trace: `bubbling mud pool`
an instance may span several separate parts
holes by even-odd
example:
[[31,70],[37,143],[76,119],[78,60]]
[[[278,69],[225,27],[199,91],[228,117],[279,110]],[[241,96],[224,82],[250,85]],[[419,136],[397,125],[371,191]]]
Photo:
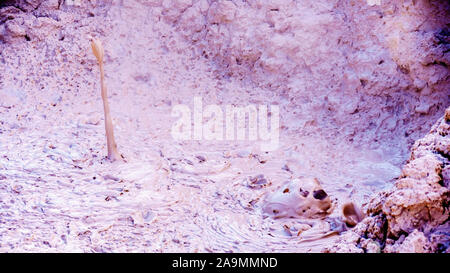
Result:
[[[152,125],[146,130],[139,130],[138,119],[132,117],[122,118],[116,112],[119,144],[127,163],[109,163],[104,159],[103,126],[89,115],[74,113],[73,118],[33,117],[33,122],[18,120],[16,129],[2,134],[1,149],[3,153],[0,164],[2,184],[0,193],[2,242],[0,251],[77,251],[100,252],[120,251],[169,252],[181,251],[194,252],[297,252],[320,251],[342,231],[340,205],[350,200],[361,206],[372,193],[389,186],[384,183],[398,176],[399,168],[387,162],[380,151],[363,151],[342,146],[334,146],[316,137],[294,138],[282,132],[280,148],[273,152],[260,152],[258,143],[175,141],[170,138],[167,121],[171,107],[165,106],[148,115]],[[279,218],[269,217],[262,212],[267,195],[280,189],[283,184],[300,176],[317,177],[336,208],[327,217]]]
[[[288,27],[277,27],[272,31],[288,31],[280,41],[276,32],[267,32],[269,44],[257,26],[247,42],[257,40],[261,44],[245,43],[241,47],[253,49],[233,52],[253,60],[255,52],[268,44],[264,70],[258,75],[245,59],[235,60],[220,50],[218,56],[238,67],[250,67],[244,74],[259,81],[272,73],[276,76],[270,85],[257,84],[219,65],[208,55],[229,44],[226,32],[217,31],[217,18],[200,28],[207,32],[207,49],[184,36],[197,39],[195,26],[188,32],[183,20],[197,22],[195,10],[206,12],[200,0],[178,22],[175,11],[185,11],[187,7],[154,7],[158,1],[148,5],[141,1],[116,1],[95,6],[89,1],[86,7],[53,7],[42,5],[32,14],[13,9],[12,15],[5,11],[8,24],[1,49],[0,99],[0,251],[103,252],[319,252],[333,243],[343,229],[341,207],[349,201],[362,206],[376,193],[390,187],[400,174],[400,168],[407,158],[408,142],[425,132],[446,104],[446,90],[419,93],[410,83],[422,83],[404,75],[409,58],[403,63],[390,58],[393,49],[379,42],[366,40],[366,29],[353,29],[372,25],[374,19],[385,33],[398,33],[384,27],[390,11],[383,16],[361,15],[363,20],[348,23],[340,19],[345,10],[359,16],[360,11],[343,3],[324,12],[329,0],[295,10],[283,4],[276,9],[267,4],[269,17],[280,10],[300,12],[290,24],[300,35],[291,35]],[[280,144],[277,150],[268,153],[260,151],[260,143],[249,141],[175,141],[170,133],[174,118],[170,115],[175,104],[191,105],[193,96],[201,96],[205,105],[280,105]],[[317,179],[332,204],[333,210],[327,215],[308,214],[293,218],[275,217],[266,210],[271,194],[278,192],[288,183],[302,178]],[[105,73],[117,144],[127,162],[111,163],[105,160],[106,144],[96,61],[90,50],[89,36],[100,38],[105,46]],[[298,53],[292,62],[299,61],[297,69],[283,68],[278,73],[277,63],[291,62],[290,54],[283,58],[271,52],[289,51],[297,44],[306,46],[292,49]],[[393,56],[418,56],[396,46]],[[26,29],[31,35],[21,37],[23,23],[39,22]],[[439,60],[425,67],[440,72]],[[416,72],[439,80],[442,74],[422,73],[420,69]],[[245,16],[252,7],[242,6],[241,16]],[[389,25],[396,26],[398,16],[394,13]],[[259,25],[268,31],[264,18]],[[371,10],[361,3],[367,15]],[[409,45],[415,36],[403,41]],[[422,33],[413,28],[412,34]],[[422,22],[412,17],[411,22]],[[247,21],[236,21],[248,26]],[[172,1],[176,5],[185,1]]]

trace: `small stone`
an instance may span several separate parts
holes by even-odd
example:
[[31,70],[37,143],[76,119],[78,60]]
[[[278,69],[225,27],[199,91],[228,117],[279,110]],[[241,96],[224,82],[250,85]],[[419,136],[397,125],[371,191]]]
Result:
[[206,158],[205,157],[201,155],[197,155],[196,158],[198,159],[199,163],[202,163],[206,161]]
[[254,189],[260,189],[268,186],[271,185],[271,182],[270,182],[265,178],[263,174],[261,174],[253,177],[249,177],[248,179],[247,186]]

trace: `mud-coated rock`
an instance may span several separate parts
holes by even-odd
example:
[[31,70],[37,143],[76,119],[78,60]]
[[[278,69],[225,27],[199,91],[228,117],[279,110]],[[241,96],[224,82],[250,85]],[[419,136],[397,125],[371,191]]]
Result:
[[299,178],[288,182],[275,192],[267,196],[264,202],[263,211],[266,215],[269,215],[275,218],[305,217],[306,218],[323,218],[333,211],[331,199],[321,186],[319,180],[316,178]]

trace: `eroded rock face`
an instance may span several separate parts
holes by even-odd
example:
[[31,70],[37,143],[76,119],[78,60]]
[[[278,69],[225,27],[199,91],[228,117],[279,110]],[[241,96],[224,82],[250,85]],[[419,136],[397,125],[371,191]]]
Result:
[[[251,81],[262,87],[271,89],[283,95],[284,103],[297,104],[299,111],[298,117],[303,119],[306,112],[310,119],[299,125],[305,133],[312,127],[326,128],[324,133],[330,134],[330,130],[339,130],[342,134],[335,136],[344,140],[375,147],[396,138],[397,143],[405,141],[410,145],[440,116],[448,105],[449,30],[447,25],[450,9],[447,1],[317,1],[267,0],[237,1],[219,0],[215,1],[192,0],[188,1],[165,1],[161,8],[164,19],[175,26],[195,47],[198,54],[210,60],[218,67],[217,73],[224,77],[233,77]],[[379,141],[367,143],[367,135],[371,135]]]
[[[360,242],[369,240],[380,244],[384,252],[449,252],[450,232],[448,221],[450,217],[449,211],[450,197],[449,178],[447,174],[450,164],[450,108],[447,108],[445,115],[434,125],[428,135],[416,142],[412,148],[410,161],[404,166],[402,174],[393,189],[379,194],[368,204],[368,211],[369,217],[356,226],[355,230],[348,232],[354,234],[345,236],[329,251],[356,251],[361,250],[369,251]],[[355,248],[349,250],[349,244],[354,244]]]
[[263,210],[264,213],[275,218],[293,218],[297,217],[314,218],[322,218],[331,213],[333,209],[332,200],[327,194],[321,186],[319,180],[316,178],[299,178],[286,183],[286,184],[273,193],[268,195],[264,203]]

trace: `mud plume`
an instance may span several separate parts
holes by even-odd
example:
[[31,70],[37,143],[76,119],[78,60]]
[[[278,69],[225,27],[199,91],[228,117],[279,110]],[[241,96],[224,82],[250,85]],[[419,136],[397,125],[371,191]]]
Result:
[[101,91],[101,95],[103,103],[104,110],[105,124],[105,130],[106,134],[108,155],[107,158],[111,161],[123,160],[117,149],[117,145],[115,141],[114,135],[114,131],[109,106],[105,81],[104,69],[104,65],[103,61],[104,57],[104,49],[101,41],[97,39],[93,39],[91,42],[92,49],[95,56],[98,62],[100,70]]

